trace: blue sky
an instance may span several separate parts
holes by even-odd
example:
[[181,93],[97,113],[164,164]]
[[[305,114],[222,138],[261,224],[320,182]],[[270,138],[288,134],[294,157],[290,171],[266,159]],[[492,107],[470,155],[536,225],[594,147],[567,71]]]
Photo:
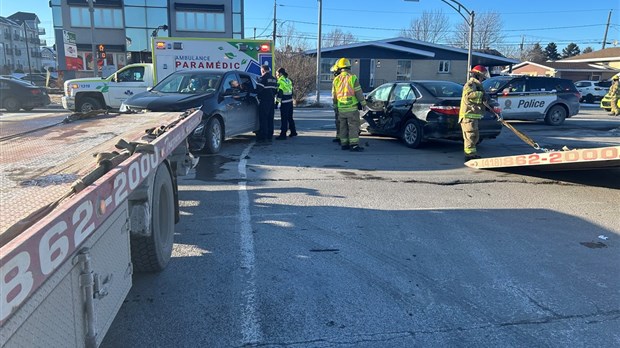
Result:
[[[543,47],[550,42],[555,42],[560,50],[571,42],[577,43],[581,49],[589,46],[600,50],[609,11],[613,9],[607,41],[620,41],[620,0],[515,0],[511,1],[499,0],[459,0],[467,9],[479,13],[491,11],[500,13],[503,23],[503,32],[506,44],[518,45],[523,38],[526,44],[540,42]],[[411,20],[418,17],[425,11],[444,11],[453,26],[463,20],[458,13],[440,0],[419,0],[419,2],[407,2],[403,0],[383,0],[379,1],[359,0],[322,0],[323,8],[323,34],[339,27],[344,31],[351,33],[361,41],[375,40],[398,36],[399,30],[408,26]],[[318,2],[314,0],[277,0],[277,15],[278,25],[293,23],[297,31],[308,38],[315,45],[318,17]],[[252,38],[255,27],[258,36],[271,37],[273,25],[273,0],[245,0],[245,30],[246,38]],[[48,0],[0,0],[0,15],[6,17],[18,11],[33,12],[38,15],[47,34],[44,38],[49,43],[53,42],[51,11],[48,5]]]

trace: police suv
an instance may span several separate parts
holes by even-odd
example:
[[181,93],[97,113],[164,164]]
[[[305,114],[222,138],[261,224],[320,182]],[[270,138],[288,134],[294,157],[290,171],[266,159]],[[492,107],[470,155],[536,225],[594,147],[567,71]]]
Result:
[[485,90],[492,98],[497,100],[502,110],[503,119],[522,120],[533,120],[544,119],[545,123],[556,126],[561,125],[566,118],[576,115],[579,111],[580,94],[571,80],[549,77],[527,76],[496,76],[482,82]]

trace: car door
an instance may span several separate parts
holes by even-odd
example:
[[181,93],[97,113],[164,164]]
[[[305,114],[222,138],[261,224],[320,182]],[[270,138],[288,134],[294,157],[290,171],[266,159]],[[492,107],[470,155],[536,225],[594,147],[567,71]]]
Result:
[[383,128],[391,132],[399,130],[402,122],[406,117],[415,101],[415,94],[413,88],[410,83],[397,83],[391,91],[386,110],[383,122],[384,122]]
[[500,89],[498,96],[498,102],[502,110],[502,114],[505,119],[527,119],[529,116],[525,114],[523,110],[520,106],[527,98],[526,89],[526,82],[525,78],[516,78],[511,80]]
[[369,125],[369,130],[380,132],[385,132],[384,125],[386,124],[387,114],[387,108],[391,90],[392,90],[394,85],[390,83],[379,86],[373,91],[369,93],[366,99],[369,110],[363,117]]
[[242,73],[239,73],[239,82],[241,91],[238,97],[241,99],[242,105],[241,105],[243,117],[243,122],[244,126],[242,132],[250,132],[258,130],[259,126],[259,122],[258,101],[254,82],[250,75]]
[[145,81],[145,66],[133,66],[122,70],[120,70],[109,78],[108,86],[109,106],[117,108],[127,99],[135,94],[143,92],[152,84],[152,81]]
[[226,132],[226,137],[234,136],[243,133],[243,129],[246,127],[243,112],[243,98],[241,97],[242,93],[238,84],[239,78],[236,72],[230,72],[224,75],[220,89],[220,106],[223,113],[224,125]]

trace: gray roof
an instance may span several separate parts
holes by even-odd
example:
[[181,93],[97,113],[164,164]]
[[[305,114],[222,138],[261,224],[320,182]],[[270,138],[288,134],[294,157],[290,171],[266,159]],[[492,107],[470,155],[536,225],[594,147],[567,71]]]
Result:
[[39,25],[40,21],[38,17],[35,13],[23,12],[17,12],[8,17],[8,18],[19,23],[22,23],[26,21],[35,21]]

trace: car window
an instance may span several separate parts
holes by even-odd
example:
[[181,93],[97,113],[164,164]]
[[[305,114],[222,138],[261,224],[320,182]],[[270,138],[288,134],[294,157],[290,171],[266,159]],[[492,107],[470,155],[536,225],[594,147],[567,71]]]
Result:
[[177,74],[171,74],[153,88],[154,91],[165,93],[176,93],[180,92],[183,87],[181,86],[185,86],[184,80],[187,80],[187,75]]
[[144,80],[144,76],[145,68],[143,67],[132,67],[122,71],[117,74],[117,82],[143,82]]
[[526,91],[528,92],[532,92],[549,91],[553,89],[552,83],[548,83],[552,81],[550,81],[546,79],[536,78],[532,78],[534,79],[528,79],[526,85]]
[[373,91],[369,94],[369,98],[371,98],[375,101],[383,102],[387,102],[388,100],[390,91],[392,87],[392,84],[384,84]]
[[435,97],[442,98],[458,97],[459,99],[462,95],[463,87],[459,84],[453,82],[447,81],[430,81],[419,83],[423,86]]
[[578,81],[580,82],[576,82],[575,85],[577,87],[590,87],[591,83],[588,81]]
[[239,83],[239,79],[236,74],[228,74],[224,79],[224,81],[222,85],[222,92],[226,91],[227,89],[240,90],[241,88],[241,84]]
[[507,77],[494,77],[483,81],[483,87],[485,91],[490,93],[497,92],[500,88],[504,88],[503,86],[513,78]]
[[603,81],[595,83],[596,86],[601,87],[607,88],[611,87],[611,81]]
[[571,80],[563,79],[553,79],[553,89],[558,90],[556,91],[572,92],[576,92],[576,89],[574,84]]
[[390,102],[395,101],[406,100],[410,100],[414,99],[414,94],[412,88],[410,84],[397,84],[393,90],[392,94],[390,98]]
[[255,90],[253,82],[250,76],[242,74],[239,75],[239,76],[241,88],[243,91],[252,92]]

